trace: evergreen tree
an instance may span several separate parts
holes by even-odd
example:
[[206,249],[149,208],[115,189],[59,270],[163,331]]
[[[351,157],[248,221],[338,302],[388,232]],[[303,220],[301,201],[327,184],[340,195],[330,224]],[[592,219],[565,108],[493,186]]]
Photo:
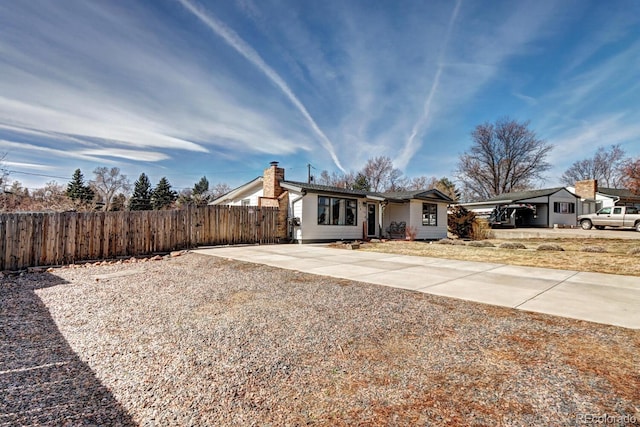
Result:
[[135,181],[133,194],[129,201],[129,210],[133,211],[142,210],[151,210],[152,208],[151,199],[152,195],[151,186],[149,179],[145,173],[141,173],[141,174],[137,181]]
[[171,189],[171,186],[169,182],[166,177],[162,177],[152,192],[151,197],[151,203],[154,210],[158,210],[170,207],[173,202],[177,199],[177,193]]
[[200,180],[200,181],[195,184],[192,190],[192,200],[197,206],[201,206],[206,205],[209,201],[210,196],[209,189],[209,182],[204,175]]
[[205,195],[209,190],[209,182],[206,177],[207,176],[203,176],[194,186],[192,192],[193,196],[200,195]]
[[354,190],[370,191],[371,190],[371,186],[368,178],[362,173],[358,173],[351,187]]
[[80,169],[76,169],[72,177],[72,180],[68,183],[66,191],[66,195],[75,202],[81,204],[85,204],[90,203],[94,198],[95,194],[90,186],[84,184],[84,178],[82,173]]

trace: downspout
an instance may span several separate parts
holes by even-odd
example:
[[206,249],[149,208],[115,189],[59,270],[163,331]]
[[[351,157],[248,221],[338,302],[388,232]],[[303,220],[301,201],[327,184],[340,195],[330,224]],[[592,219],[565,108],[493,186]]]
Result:
[[379,233],[379,238],[382,239],[383,237],[383,232],[384,216],[384,212],[387,205],[387,201],[382,201],[384,202],[380,202],[380,214]]
[[550,203],[550,196],[546,196],[548,197],[548,201],[547,206],[548,204],[547,215],[547,228],[551,228],[550,219],[551,208],[552,210]]

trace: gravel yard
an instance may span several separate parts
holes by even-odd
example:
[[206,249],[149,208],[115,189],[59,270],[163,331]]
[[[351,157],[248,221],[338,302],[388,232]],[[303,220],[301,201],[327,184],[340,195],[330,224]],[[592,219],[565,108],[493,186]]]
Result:
[[3,278],[0,284],[0,425],[28,424],[65,425],[351,425],[576,425],[578,414],[610,415],[623,422],[640,418],[640,331],[620,328],[485,305],[201,255],[189,254],[157,261],[57,269],[51,272]]

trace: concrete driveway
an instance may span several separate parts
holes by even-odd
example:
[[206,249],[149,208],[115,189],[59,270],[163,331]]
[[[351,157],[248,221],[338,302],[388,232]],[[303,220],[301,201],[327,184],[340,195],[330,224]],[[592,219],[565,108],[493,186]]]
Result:
[[192,252],[262,264],[309,273],[353,280],[489,304],[631,328],[640,329],[640,277],[516,266],[497,264],[346,250],[317,245],[288,245],[243,246],[200,248]]

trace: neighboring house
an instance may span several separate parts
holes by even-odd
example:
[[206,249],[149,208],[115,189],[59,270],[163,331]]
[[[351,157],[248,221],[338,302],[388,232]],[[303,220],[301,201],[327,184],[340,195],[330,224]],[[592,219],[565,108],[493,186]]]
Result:
[[481,216],[489,218],[491,223],[514,227],[552,227],[556,224],[574,226],[577,222],[577,212],[576,208],[579,203],[580,199],[577,195],[563,187],[507,193],[480,202],[462,203],[461,205]]
[[640,207],[640,196],[627,189],[619,189],[598,187],[597,180],[587,180],[577,182],[575,186],[570,186],[566,188],[581,197],[580,203],[578,215],[593,213],[604,207],[623,206],[631,206]]
[[272,162],[263,175],[214,200],[211,204],[218,205],[238,205],[277,206],[280,210],[280,237],[301,243],[326,242],[341,240],[353,240],[389,236],[388,230],[392,222],[399,223],[403,222],[407,226],[415,227],[417,239],[425,240],[440,239],[447,236],[447,206],[452,200],[436,189],[399,193],[377,193],[368,191],[354,190],[285,180],[285,170],[278,167],[278,162]]

